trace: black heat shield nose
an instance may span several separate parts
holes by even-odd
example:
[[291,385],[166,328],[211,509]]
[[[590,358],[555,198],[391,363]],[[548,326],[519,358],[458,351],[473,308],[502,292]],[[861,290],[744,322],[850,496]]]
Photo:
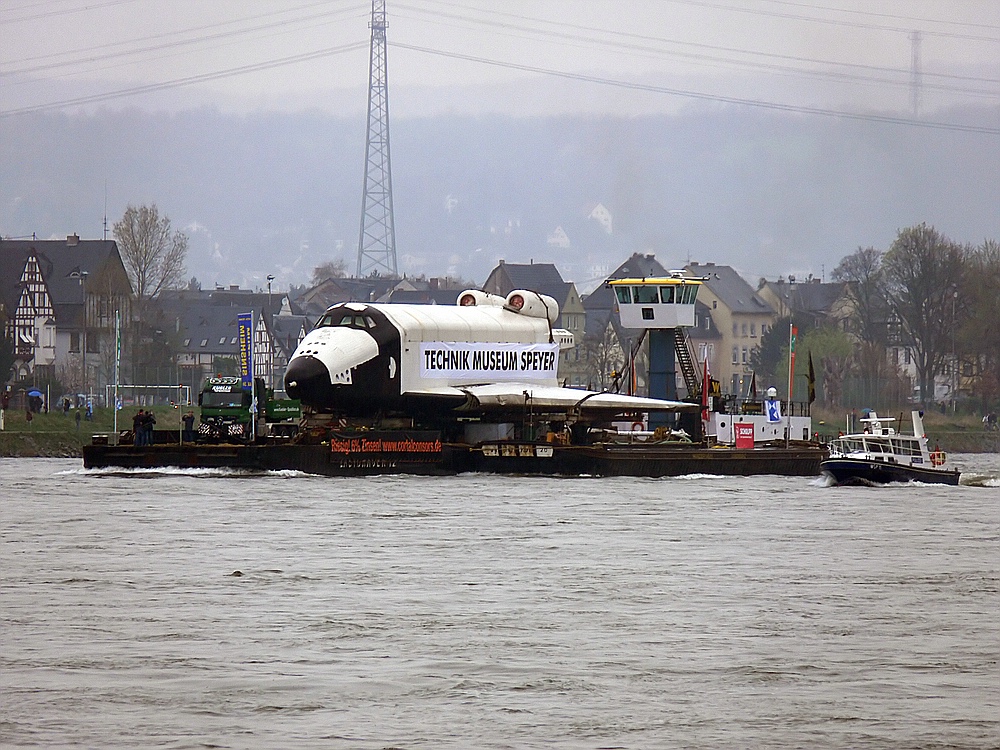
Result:
[[320,405],[328,398],[331,385],[329,373],[326,366],[319,360],[311,356],[301,356],[293,359],[287,367],[284,378],[286,392],[290,398],[299,400],[308,405]]

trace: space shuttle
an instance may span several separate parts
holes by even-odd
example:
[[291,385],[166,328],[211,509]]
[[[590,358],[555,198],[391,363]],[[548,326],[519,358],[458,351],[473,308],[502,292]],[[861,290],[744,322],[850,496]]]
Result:
[[693,404],[561,387],[558,378],[559,353],[575,346],[572,332],[552,327],[559,316],[558,303],[550,296],[520,289],[503,296],[468,289],[458,296],[456,305],[385,304],[349,302],[330,306],[297,347],[286,368],[284,379],[286,393],[316,411],[355,417],[370,417],[390,413],[442,416],[523,414],[525,408],[607,417],[622,413],[697,409]]

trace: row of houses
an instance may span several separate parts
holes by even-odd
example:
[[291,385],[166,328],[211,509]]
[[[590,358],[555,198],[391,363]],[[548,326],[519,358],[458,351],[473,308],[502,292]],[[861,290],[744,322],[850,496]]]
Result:
[[[64,240],[0,240],[0,315],[7,337],[14,341],[13,379],[24,382],[57,380],[70,389],[101,394],[113,376],[115,310],[130,321],[133,303],[128,277],[113,240],[82,240],[74,234]],[[125,382],[172,383],[198,388],[207,375],[234,374],[238,365],[237,314],[251,310],[255,315],[254,348],[255,374],[278,388],[288,360],[311,325],[332,304],[348,301],[454,305],[462,285],[447,279],[394,279],[374,278],[330,278],[293,294],[242,289],[237,286],[172,290],[161,293],[145,323],[168,366],[124,375]],[[793,279],[761,280],[755,289],[730,266],[689,261],[682,271],[704,280],[696,305],[695,326],[687,332],[698,363],[706,361],[725,393],[745,394],[752,373],[751,354],[778,319],[794,315],[799,320],[847,326],[851,310],[843,284]],[[564,353],[559,372],[567,385],[600,389],[611,387],[624,362],[634,357],[637,388],[642,392],[645,369],[642,332],[621,327],[611,289],[603,284],[585,296],[550,263],[509,264],[501,260],[480,288],[503,296],[517,288],[534,290],[556,298],[561,309],[557,325],[574,333],[578,346]],[[659,277],[671,273],[651,254],[634,254],[610,273],[609,278]]]

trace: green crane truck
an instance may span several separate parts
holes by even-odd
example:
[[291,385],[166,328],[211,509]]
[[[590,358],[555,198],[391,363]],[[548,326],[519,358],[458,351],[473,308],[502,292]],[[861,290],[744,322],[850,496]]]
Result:
[[287,399],[275,399],[273,389],[265,388],[263,378],[254,379],[254,390],[256,394],[257,418],[256,426],[252,423],[254,399],[250,390],[244,390],[240,377],[211,377],[206,380],[198,399],[201,415],[198,431],[198,440],[204,442],[249,441],[269,436],[289,438],[296,434],[301,412],[300,401]]

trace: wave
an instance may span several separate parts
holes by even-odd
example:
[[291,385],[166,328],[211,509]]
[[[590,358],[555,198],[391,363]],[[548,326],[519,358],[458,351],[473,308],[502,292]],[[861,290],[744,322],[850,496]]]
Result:
[[988,475],[968,473],[963,472],[960,476],[960,483],[962,486],[981,487],[1000,487],[1000,477],[993,475]]
[[164,476],[184,476],[200,478],[277,477],[282,478],[308,477],[312,475],[296,470],[259,470],[219,467],[215,468],[201,467],[140,467],[134,468],[109,467],[105,468],[80,468],[56,472],[56,476],[90,476],[94,477],[115,476],[149,477]]

